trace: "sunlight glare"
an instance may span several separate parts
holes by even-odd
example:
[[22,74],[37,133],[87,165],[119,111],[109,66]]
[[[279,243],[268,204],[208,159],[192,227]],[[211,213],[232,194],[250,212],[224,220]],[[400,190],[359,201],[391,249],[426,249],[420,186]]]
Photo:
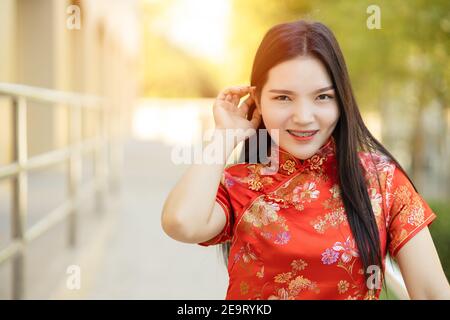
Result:
[[204,56],[214,60],[221,60],[225,56],[228,39],[229,19],[231,7],[230,0],[177,0],[169,10],[166,17],[168,21],[165,20],[167,36],[174,42],[190,51],[194,54]]

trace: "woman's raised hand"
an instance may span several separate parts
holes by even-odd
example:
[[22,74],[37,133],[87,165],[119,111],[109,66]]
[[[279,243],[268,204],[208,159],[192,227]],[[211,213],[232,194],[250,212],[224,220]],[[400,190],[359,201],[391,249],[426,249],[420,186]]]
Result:
[[[255,87],[247,86],[233,86],[225,88],[222,92],[221,91],[214,102],[213,111],[216,129],[241,129],[245,131],[249,129],[257,129],[261,120],[261,116],[257,108],[255,108],[251,120],[246,119],[249,108],[254,102],[253,96]],[[243,101],[239,107],[240,98],[248,94],[250,94],[245,101]]]

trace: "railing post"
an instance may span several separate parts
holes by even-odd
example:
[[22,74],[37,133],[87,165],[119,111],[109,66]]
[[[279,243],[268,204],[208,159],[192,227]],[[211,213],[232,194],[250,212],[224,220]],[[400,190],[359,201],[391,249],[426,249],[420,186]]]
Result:
[[69,142],[71,149],[68,165],[68,195],[71,202],[71,207],[68,219],[68,243],[69,247],[75,247],[77,242],[78,208],[79,185],[81,180],[81,151],[80,147],[81,137],[81,108],[77,107],[69,108],[68,124],[69,134]]
[[111,194],[118,194],[120,190],[120,175],[119,171],[122,166],[121,147],[121,120],[119,110],[114,103],[110,103],[111,111],[108,115],[108,132],[109,134],[108,153],[109,181],[109,190]]
[[96,197],[95,195],[96,211],[98,213],[103,213],[105,210],[106,193],[107,189],[106,172],[107,167],[106,158],[106,151],[107,153],[106,144],[107,139],[106,134],[106,111],[103,104],[98,111],[99,121],[99,131],[97,134],[98,139],[97,143],[95,147],[94,160],[94,171],[95,179]]
[[25,288],[25,265],[26,237],[27,203],[27,194],[28,190],[27,181],[27,173],[23,167],[27,160],[27,103],[25,97],[15,97],[13,100],[13,124],[14,128],[13,133],[13,152],[14,158],[19,165],[19,171],[16,177],[11,180],[13,185],[12,190],[12,236],[14,240],[20,242],[21,246],[19,251],[12,260],[12,299],[23,299],[26,293]]

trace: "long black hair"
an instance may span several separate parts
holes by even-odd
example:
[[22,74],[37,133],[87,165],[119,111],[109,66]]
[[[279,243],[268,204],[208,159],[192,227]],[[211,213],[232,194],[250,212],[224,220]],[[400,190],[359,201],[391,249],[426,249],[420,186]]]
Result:
[[[251,85],[256,87],[256,98],[261,101],[261,91],[267,80],[269,70],[280,63],[301,56],[311,56],[319,59],[326,68],[334,86],[340,111],[340,116],[337,124],[332,134],[336,143],[336,156],[338,165],[339,185],[347,219],[356,243],[363,266],[365,271],[372,265],[378,266],[384,281],[384,270],[382,253],[378,229],[363,173],[364,169],[361,164],[358,155],[359,150],[367,151],[371,154],[378,151],[391,159],[410,181],[416,191],[417,190],[413,183],[399,163],[391,154],[370,132],[364,123],[354,96],[344,58],[337,41],[331,30],[322,23],[300,20],[276,25],[269,30],[264,37],[256,53],[254,60],[251,77]],[[249,141],[246,139],[241,160],[246,163],[250,157]],[[230,247],[230,242],[222,244],[222,252],[227,263]],[[257,105],[252,104],[246,117],[250,120]],[[261,121],[258,129],[265,129],[264,121]],[[268,139],[268,151],[272,141]],[[364,272],[366,279],[370,276]],[[255,145],[259,146],[259,140]]]

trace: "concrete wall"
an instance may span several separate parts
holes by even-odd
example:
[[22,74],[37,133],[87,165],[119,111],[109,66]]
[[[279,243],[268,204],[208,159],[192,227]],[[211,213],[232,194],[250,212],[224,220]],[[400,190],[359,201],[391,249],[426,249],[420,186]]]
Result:
[[[33,86],[106,96],[108,102],[107,107],[116,110],[116,123],[109,129],[118,136],[123,129],[127,130],[130,126],[120,121],[129,119],[127,110],[131,110],[136,92],[136,83],[137,69],[136,64],[138,49],[130,45],[129,39],[136,39],[139,33],[138,26],[135,22],[137,14],[137,2],[124,0],[113,1],[93,0],[76,1],[70,0],[1,0],[0,5],[0,39],[2,46],[0,53],[0,82],[20,83]],[[47,105],[30,102],[28,117],[29,141],[29,155],[31,156],[63,146],[67,143],[67,113],[65,108],[51,108]],[[8,99],[0,98],[0,165],[11,162],[11,122],[12,110]],[[78,4],[81,9],[81,30],[69,30],[66,26],[66,21],[69,16],[66,11],[70,4]],[[95,119],[91,121],[91,130],[95,129]],[[124,37],[123,30],[127,33]]]

